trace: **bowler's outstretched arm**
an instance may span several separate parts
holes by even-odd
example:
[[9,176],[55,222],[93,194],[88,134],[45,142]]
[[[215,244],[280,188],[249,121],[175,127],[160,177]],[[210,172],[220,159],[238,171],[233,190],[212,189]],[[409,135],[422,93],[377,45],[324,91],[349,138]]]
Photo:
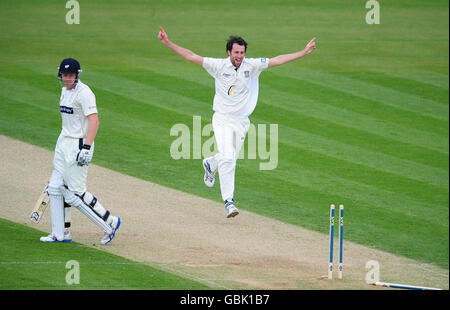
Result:
[[294,53],[281,55],[274,57],[269,59],[269,67],[278,66],[292,61],[307,55],[311,53],[316,47],[315,40],[317,38],[313,38],[306,46],[303,50]]
[[158,35],[158,39],[165,45],[171,49],[176,53],[188,61],[197,64],[201,66],[203,65],[203,57],[202,57],[187,49],[179,46],[170,41],[166,33],[162,27],[160,27],[160,31]]

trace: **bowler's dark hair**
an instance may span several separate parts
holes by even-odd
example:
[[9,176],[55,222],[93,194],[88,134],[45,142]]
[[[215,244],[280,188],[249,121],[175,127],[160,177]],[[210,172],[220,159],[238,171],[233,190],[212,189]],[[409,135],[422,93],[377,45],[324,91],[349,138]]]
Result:
[[246,41],[241,37],[235,36],[230,36],[228,40],[227,41],[226,50],[231,52],[234,42],[235,43],[239,44],[237,45],[245,46],[245,52],[246,50],[248,45]]

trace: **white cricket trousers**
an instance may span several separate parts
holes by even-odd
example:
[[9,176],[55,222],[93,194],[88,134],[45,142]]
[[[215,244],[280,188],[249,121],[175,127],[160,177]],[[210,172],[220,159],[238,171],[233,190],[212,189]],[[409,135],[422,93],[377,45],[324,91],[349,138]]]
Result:
[[[49,183],[48,192],[50,198],[50,202],[52,222],[52,233],[58,240],[62,241],[64,237],[65,222],[70,222],[71,213],[70,208],[64,208],[64,198],[60,191],[60,187],[66,184],[71,191],[82,195],[86,190],[86,186],[88,171],[88,166],[77,166],[76,157],[83,144],[83,139],[78,139],[66,137],[60,135],[56,145],[53,163],[54,167]],[[93,144],[91,149],[93,153]]]
[[[83,145],[84,141],[83,139],[71,138],[60,135],[55,148],[55,153],[53,163],[55,171],[56,169],[63,177],[65,183],[71,191],[80,194],[84,193],[86,191],[86,187],[88,171],[88,165],[78,166],[76,160],[77,156]],[[94,142],[91,147],[91,152],[94,153]]]
[[[64,200],[68,204],[77,208],[95,224],[107,234],[112,234],[111,224],[114,218],[110,214],[91,193],[86,192],[86,185],[88,170],[88,165],[78,166],[76,158],[84,143],[83,139],[77,139],[65,137],[60,134],[55,150],[54,162],[54,167],[48,188],[48,193],[50,197],[50,201],[52,221],[52,232],[59,241],[63,240],[64,236],[65,220],[70,219],[70,208],[64,208]],[[91,147],[92,153],[94,144]],[[64,188],[65,184],[69,189]]]
[[222,198],[224,201],[233,199],[234,195],[235,181],[235,174],[236,162],[245,140],[246,135],[249,129],[250,123],[248,117],[244,117],[240,118],[215,112],[212,119],[212,123],[218,152],[215,156],[207,159],[213,172],[218,171]]

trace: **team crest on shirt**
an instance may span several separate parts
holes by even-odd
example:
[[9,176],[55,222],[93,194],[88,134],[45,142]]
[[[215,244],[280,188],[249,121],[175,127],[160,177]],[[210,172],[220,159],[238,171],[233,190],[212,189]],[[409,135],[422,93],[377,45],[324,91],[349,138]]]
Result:
[[244,75],[246,79],[247,78],[251,75],[249,75],[249,71],[244,71]]

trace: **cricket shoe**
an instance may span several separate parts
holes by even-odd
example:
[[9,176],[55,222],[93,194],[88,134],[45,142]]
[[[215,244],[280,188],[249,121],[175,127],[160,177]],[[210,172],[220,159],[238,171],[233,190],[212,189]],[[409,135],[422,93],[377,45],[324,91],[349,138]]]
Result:
[[70,231],[66,230],[64,233],[64,242],[72,242],[72,239]]
[[204,159],[202,163],[205,171],[204,180],[205,185],[208,187],[213,187],[215,180],[215,172],[212,171],[210,165],[207,160],[208,159]]
[[116,232],[118,229],[121,223],[121,218],[119,217],[113,217],[113,220],[111,224],[110,225],[112,229],[112,233],[111,234],[105,233],[103,238],[101,239],[101,243],[104,245],[108,244],[115,236]]
[[225,201],[225,206],[227,217],[227,218],[231,218],[236,216],[240,213],[239,212],[235,205],[234,200],[235,199],[233,199],[229,201]]
[[62,241],[58,240],[55,235],[51,234],[50,235],[41,237],[40,240],[42,242],[52,243],[59,242],[72,242],[72,238],[69,231],[69,233],[67,234],[65,233]]

